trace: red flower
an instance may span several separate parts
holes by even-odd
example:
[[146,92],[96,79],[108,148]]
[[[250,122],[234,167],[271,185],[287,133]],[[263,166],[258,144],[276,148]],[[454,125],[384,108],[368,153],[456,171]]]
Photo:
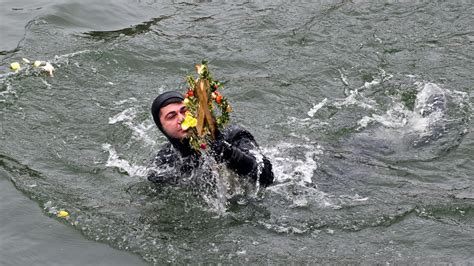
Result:
[[191,90],[190,89],[187,93],[187,94],[189,97],[193,97],[194,96],[194,92]]
[[204,150],[206,149],[207,145],[205,143],[201,143],[200,146],[201,149]]
[[218,104],[221,104],[222,102],[222,97],[223,99],[222,95],[218,95],[215,100],[216,100],[217,105]]

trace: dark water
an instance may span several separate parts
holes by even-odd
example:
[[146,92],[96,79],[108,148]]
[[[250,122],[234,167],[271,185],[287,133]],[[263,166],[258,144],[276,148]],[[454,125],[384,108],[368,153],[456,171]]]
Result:
[[[4,265],[17,264],[21,255],[10,247],[20,246],[23,240],[3,240],[14,232],[20,235],[38,223],[49,225],[48,229],[35,229],[39,241],[49,252],[23,252],[21,263],[50,265],[57,262],[51,251],[62,245],[74,256],[69,263],[78,265],[91,263],[85,255],[82,261],[78,254],[105,255],[104,264],[137,264],[137,258],[131,252],[151,263],[278,263],[449,263],[466,264],[474,262],[474,189],[473,182],[474,136],[471,130],[474,39],[474,7],[471,1],[373,1],[316,1],[312,3],[258,2],[224,2],[90,1],[72,2],[68,1],[19,3],[5,0],[1,12],[0,77],[1,137],[0,148],[1,194],[10,196],[1,202],[2,221],[11,221],[2,226],[0,259]],[[184,187],[152,187],[144,178],[148,161],[165,140],[155,129],[149,113],[149,105],[158,93],[171,89],[185,89],[184,76],[192,71],[192,65],[207,58],[215,77],[225,82],[224,93],[235,107],[232,120],[253,132],[263,151],[273,162],[277,183],[259,195],[235,196],[227,202],[209,192],[203,199]],[[48,77],[29,67],[13,74],[7,69],[10,63],[23,59],[50,61],[56,69],[55,77]],[[68,220],[56,218],[54,212],[62,208],[71,212]],[[67,237],[49,238],[50,231],[62,232]],[[218,190],[217,195],[226,197],[238,192]],[[31,219],[34,223],[11,223]],[[25,203],[24,194],[33,201]],[[112,250],[100,242],[121,250]]]

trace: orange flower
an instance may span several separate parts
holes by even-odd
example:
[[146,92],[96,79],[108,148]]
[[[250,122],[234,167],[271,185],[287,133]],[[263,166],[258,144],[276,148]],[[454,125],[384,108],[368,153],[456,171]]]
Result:
[[217,105],[218,104],[221,104],[222,102],[222,96],[220,95],[218,95],[215,100],[216,100]]

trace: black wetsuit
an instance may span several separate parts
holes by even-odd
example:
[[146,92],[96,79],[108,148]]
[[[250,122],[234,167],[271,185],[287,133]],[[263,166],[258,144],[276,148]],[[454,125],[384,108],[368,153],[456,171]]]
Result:
[[[235,126],[231,126],[226,129],[220,137],[221,139],[212,144],[211,154],[213,155],[217,162],[224,162],[228,168],[234,171],[240,176],[245,178],[254,183],[258,180],[261,186],[265,187],[273,183],[274,178],[270,161],[259,151],[258,146],[253,136],[247,131]],[[192,170],[200,166],[200,155],[192,149],[186,141],[182,142],[170,141],[170,143],[164,145],[153,160],[153,165],[149,171],[148,178],[151,182],[158,183],[178,183],[180,180],[190,176]],[[215,147],[220,145],[222,147]]]
[[[265,187],[273,183],[274,178],[270,161],[259,151],[258,146],[253,136],[247,131],[235,126],[230,126],[224,130],[222,134],[218,132],[216,139],[211,145],[210,149],[213,156],[217,162],[223,162],[232,170],[242,177],[246,177],[250,181],[254,183],[258,180],[261,186]],[[160,117],[160,109],[168,104],[173,103],[181,102],[185,99],[181,93],[174,91],[168,91],[158,96],[154,101],[151,108],[151,112],[155,123],[159,129],[168,139],[171,142],[162,147],[154,159],[153,164],[149,171],[148,178],[151,181],[157,183],[176,183],[190,176],[193,169],[199,169],[203,160],[198,152],[191,148],[188,139],[180,140],[171,137],[167,135],[161,124]]]

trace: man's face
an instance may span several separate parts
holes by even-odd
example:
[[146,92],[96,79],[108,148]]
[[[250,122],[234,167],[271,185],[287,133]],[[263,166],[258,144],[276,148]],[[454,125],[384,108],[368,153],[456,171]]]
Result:
[[160,121],[164,130],[168,136],[178,139],[182,139],[188,136],[188,132],[181,129],[181,123],[185,117],[185,113],[187,110],[184,104],[181,102],[179,103],[172,103],[165,106],[160,109]]

